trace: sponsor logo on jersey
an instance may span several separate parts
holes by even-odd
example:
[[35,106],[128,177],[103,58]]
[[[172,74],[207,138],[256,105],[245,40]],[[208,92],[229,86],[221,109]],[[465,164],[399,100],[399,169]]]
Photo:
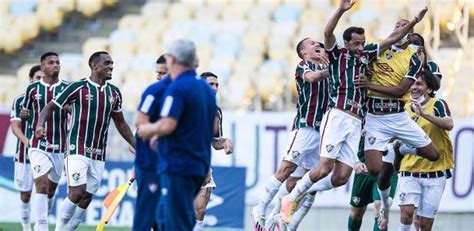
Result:
[[100,154],[102,153],[102,149],[98,149],[89,147],[85,147],[85,151],[91,153],[96,154]]
[[331,152],[333,150],[334,146],[330,144],[326,145],[326,148],[327,152]]
[[87,94],[86,96],[85,94],[85,99],[89,101],[93,100],[94,96],[91,94]]
[[386,63],[378,63],[376,64],[382,71],[389,72],[394,72],[394,70]]
[[362,108],[362,104],[356,102],[350,99],[349,100],[348,98],[347,103],[353,107],[360,108]]
[[72,151],[76,149],[74,148],[76,148],[74,144],[71,144],[69,147],[69,149]]
[[47,141],[42,141],[41,140],[40,145],[45,147],[49,149],[58,150],[60,149],[59,144],[51,144]]

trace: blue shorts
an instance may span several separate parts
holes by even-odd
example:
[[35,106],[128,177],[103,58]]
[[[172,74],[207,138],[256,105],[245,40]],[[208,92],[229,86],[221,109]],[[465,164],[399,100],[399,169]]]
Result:
[[137,186],[137,194],[135,206],[135,212],[133,222],[133,230],[138,231],[149,230],[155,225],[156,213],[160,192],[159,175],[154,170],[141,169],[136,166],[135,171]]
[[195,219],[194,198],[198,193],[206,177],[190,176],[185,176],[163,173],[165,174],[160,175],[160,179],[162,194],[159,202],[157,218],[159,225],[159,230],[170,231],[192,231],[195,224]]

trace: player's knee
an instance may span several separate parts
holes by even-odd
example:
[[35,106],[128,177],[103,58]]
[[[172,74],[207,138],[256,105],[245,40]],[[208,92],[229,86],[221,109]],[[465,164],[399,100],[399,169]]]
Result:
[[412,224],[413,220],[413,217],[414,209],[409,206],[401,206],[400,209],[401,210],[400,219],[403,224]]
[[28,203],[30,201],[31,197],[31,192],[21,192],[20,197],[21,201],[24,203]]
[[36,184],[35,182],[36,192],[36,193],[43,194],[47,194],[47,184],[44,182],[37,182]]
[[79,207],[82,208],[87,208],[90,203],[91,203],[92,199],[92,194],[86,193],[85,193],[82,198],[78,204]]
[[75,204],[79,204],[85,196],[85,191],[84,191],[80,189],[76,188],[77,189],[70,189],[68,195],[69,200]]
[[334,187],[338,187],[345,184],[346,183],[347,183],[349,177],[343,176],[341,175],[337,175],[339,176],[332,177],[331,182],[332,183]]
[[362,220],[363,218],[364,212],[365,211],[361,208],[352,207],[351,210],[351,219],[354,220]]
[[282,181],[286,180],[295,170],[297,166],[293,163],[285,161],[283,161],[282,164],[278,170],[275,177],[279,180]]

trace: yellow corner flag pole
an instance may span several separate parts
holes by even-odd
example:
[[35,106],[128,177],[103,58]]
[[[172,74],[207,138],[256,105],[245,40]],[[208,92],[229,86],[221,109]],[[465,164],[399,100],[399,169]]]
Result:
[[111,218],[124,196],[127,192],[130,186],[133,182],[135,178],[131,178],[128,182],[124,183],[116,188],[108,194],[104,200],[103,204],[105,208],[107,208],[106,212],[101,219],[96,229],[96,231],[103,231],[105,228],[105,226]]

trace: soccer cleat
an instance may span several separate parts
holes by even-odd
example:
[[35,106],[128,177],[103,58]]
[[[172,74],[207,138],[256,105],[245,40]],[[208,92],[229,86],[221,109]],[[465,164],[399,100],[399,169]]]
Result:
[[275,214],[276,231],[288,231],[289,229],[288,224],[284,221],[283,220],[280,215],[281,214]]
[[306,193],[304,193],[298,197],[295,201],[291,201],[288,196],[284,196],[282,199],[281,204],[281,208],[280,215],[282,220],[287,224],[289,224],[292,216],[297,209],[299,205],[299,204],[302,200],[305,197]]
[[271,213],[268,217],[265,222],[265,227],[267,231],[271,231],[278,230],[277,228],[276,230],[277,220],[276,221],[278,215],[279,217],[279,213]]
[[378,221],[378,228],[381,229],[387,229],[388,223],[389,210],[388,208],[386,209],[381,209],[379,214]]
[[256,205],[252,210],[251,217],[252,215],[254,230],[257,231],[266,231],[265,226],[265,215],[262,215],[258,214],[257,210],[258,208]]

